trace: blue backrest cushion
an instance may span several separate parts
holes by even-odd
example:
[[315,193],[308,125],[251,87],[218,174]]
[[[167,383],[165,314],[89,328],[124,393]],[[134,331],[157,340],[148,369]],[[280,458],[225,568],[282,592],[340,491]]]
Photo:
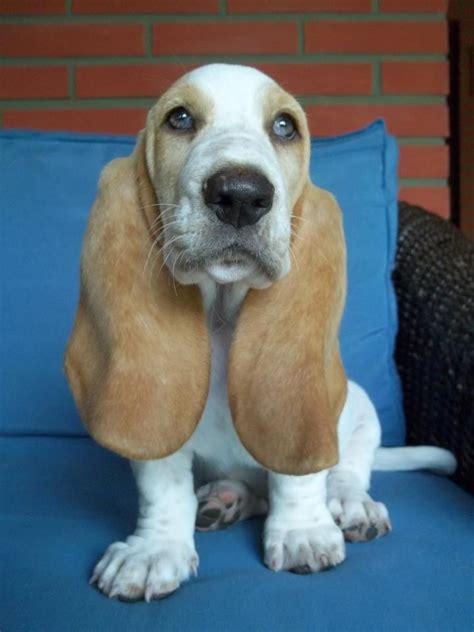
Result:
[[[100,169],[109,161],[132,152],[135,138],[69,133],[50,133],[2,130],[0,134],[0,190],[1,212],[0,255],[1,294],[0,349],[0,434],[52,434],[75,435],[84,433],[62,371],[63,350],[72,325],[78,296],[78,267],[81,244],[89,210],[95,196]],[[364,129],[341,137],[312,140],[311,176],[314,182],[335,194],[343,210],[348,252],[349,293],[341,333],[342,352],[348,375],[366,388],[373,399],[381,417],[385,445],[403,443],[404,429],[399,383],[392,357],[396,326],[396,308],[390,276],[394,255],[397,226],[396,195],[397,152],[395,142],[386,132],[381,120]]]

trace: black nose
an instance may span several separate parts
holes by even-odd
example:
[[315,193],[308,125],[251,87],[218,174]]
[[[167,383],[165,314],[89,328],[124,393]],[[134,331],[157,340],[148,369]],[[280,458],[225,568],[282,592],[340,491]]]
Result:
[[213,211],[222,222],[231,224],[236,228],[254,224],[264,215],[270,211],[273,201],[274,187],[264,175],[256,171],[240,167],[233,167],[220,170],[205,181],[203,188],[203,194],[206,205]]

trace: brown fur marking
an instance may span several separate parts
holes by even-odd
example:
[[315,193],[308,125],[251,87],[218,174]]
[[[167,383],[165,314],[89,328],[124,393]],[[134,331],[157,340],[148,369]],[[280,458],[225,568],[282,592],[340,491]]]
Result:
[[143,268],[151,244],[141,202],[154,197],[146,178],[143,139],[140,139],[132,156],[114,161],[105,168],[101,177],[99,194],[91,213],[81,261],[81,297],[74,327],[66,352],[65,363],[66,372],[82,418],[92,436],[104,446],[128,458],[137,459],[151,459],[163,457],[178,450],[193,432],[202,414],[208,390],[210,363],[208,335],[198,288],[178,285],[176,293],[167,268],[158,261],[156,268],[162,270],[150,280]]
[[235,427],[243,444],[256,460],[272,471],[290,474],[305,474],[328,468],[338,461],[337,422],[346,398],[347,384],[339,353],[338,328],[345,298],[345,249],[339,208],[330,194],[308,183],[294,213],[302,218],[295,221],[298,233],[294,243],[295,263],[288,276],[267,289],[249,292],[240,314],[230,355],[228,385],[230,403]]

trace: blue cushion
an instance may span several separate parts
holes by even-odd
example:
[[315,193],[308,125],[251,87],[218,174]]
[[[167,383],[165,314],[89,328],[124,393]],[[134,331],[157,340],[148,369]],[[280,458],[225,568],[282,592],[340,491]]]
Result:
[[150,630],[212,632],[266,631],[331,632],[418,632],[435,631],[466,632],[472,629],[474,611],[471,591],[473,570],[472,499],[450,481],[424,473],[375,473],[373,488],[374,497],[387,503],[395,530],[387,537],[363,544],[347,544],[347,561],[329,572],[302,576],[268,571],[261,561],[261,520],[255,518],[220,532],[197,534],[196,542],[200,560],[199,574],[174,595],[160,602],[127,604],[105,598],[87,583],[92,567],[110,543],[127,535],[134,527],[136,515],[136,493],[128,463],[98,447],[89,438],[4,438],[0,438],[0,495],[4,515],[0,527],[1,555],[0,626],[6,632],[82,632],[89,631],[138,632]]
[[399,379],[393,356],[397,324],[397,314],[395,294],[391,280],[391,274],[394,263],[398,226],[397,186],[398,149],[395,139],[387,134],[383,120],[378,120],[362,130],[337,137],[316,139],[312,141],[310,172],[312,180],[318,185],[334,193],[342,209],[348,257],[348,294],[340,335],[342,356],[348,376],[366,389],[374,403],[381,419],[384,445],[396,445],[404,442],[404,422]]
[[[72,325],[78,292],[78,266],[80,247],[89,208],[94,198],[99,173],[103,165],[115,157],[130,154],[134,138],[76,134],[0,131],[0,196],[3,208],[0,250],[0,265],[4,305],[0,347],[2,391],[0,429],[2,433],[22,433],[83,434],[83,430],[62,374],[63,349]],[[311,172],[314,182],[334,192],[343,209],[349,261],[349,293],[341,334],[342,352],[349,376],[362,384],[373,398],[382,420],[384,442],[388,445],[403,443],[404,429],[399,383],[392,356],[396,324],[396,310],[390,274],[394,256],[397,225],[396,192],[397,149],[393,138],[387,135],[381,120],[360,131],[336,138],[313,140]]]

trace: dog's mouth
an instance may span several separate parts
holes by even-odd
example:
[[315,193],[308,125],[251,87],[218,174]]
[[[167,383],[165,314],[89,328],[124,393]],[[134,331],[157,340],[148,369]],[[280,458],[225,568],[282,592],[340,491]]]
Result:
[[283,202],[286,194],[281,186],[271,185],[275,190],[275,202],[271,212],[254,224],[244,225],[237,229],[232,225],[219,220],[207,207],[203,206],[201,198],[190,185],[189,191],[183,184],[183,189],[179,191],[176,201],[178,208],[172,211],[170,228],[165,230],[162,249],[164,259],[172,275],[182,284],[200,283],[210,279],[219,284],[238,282],[247,283],[249,287],[256,288],[266,287],[280,278],[289,270],[288,255],[290,224],[288,217],[289,211]]
[[226,248],[221,252],[216,254],[213,261],[209,260],[208,264],[218,264],[230,267],[230,266],[247,265],[252,258],[253,261],[254,257],[250,253],[236,246],[231,246]]
[[280,263],[278,257],[264,252],[260,249],[256,249],[240,244],[233,243],[218,248],[194,249],[178,249],[173,243],[174,256],[168,259],[170,267],[179,280],[186,278],[187,282],[203,273],[207,274],[213,280],[219,284],[224,284],[242,281],[249,281],[252,287],[255,280],[259,279],[260,286],[265,278],[265,283],[272,282],[278,278],[280,273]]
[[180,254],[180,263],[183,267],[201,269],[211,266],[233,267],[255,265],[261,265],[260,256],[250,250],[235,244],[223,248],[215,249],[210,248],[196,251],[191,249],[185,249],[181,250],[174,246],[175,251]]
[[222,265],[224,266],[243,265],[246,263],[246,259],[244,257],[232,256],[234,257],[224,256],[218,262]]

